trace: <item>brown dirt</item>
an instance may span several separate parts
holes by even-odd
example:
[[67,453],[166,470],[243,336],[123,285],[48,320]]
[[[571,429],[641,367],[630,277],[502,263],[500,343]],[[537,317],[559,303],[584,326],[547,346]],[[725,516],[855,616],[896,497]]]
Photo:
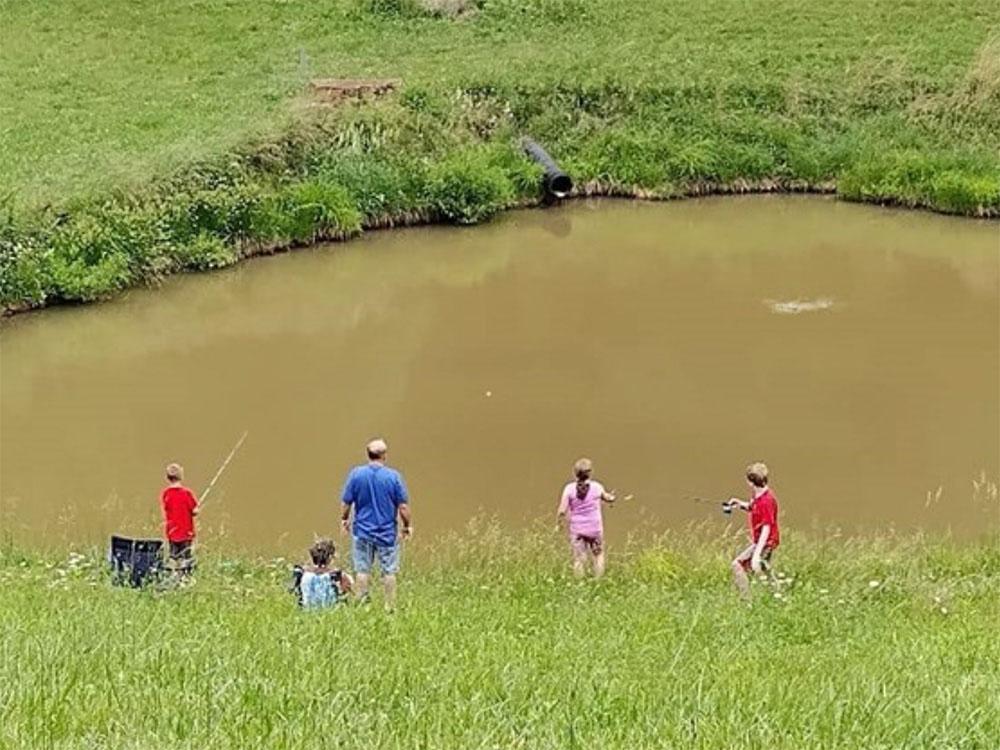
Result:
[[315,79],[309,83],[314,103],[329,105],[335,105],[351,99],[358,100],[383,96],[398,89],[403,82],[399,79],[342,79],[331,78],[327,79]]

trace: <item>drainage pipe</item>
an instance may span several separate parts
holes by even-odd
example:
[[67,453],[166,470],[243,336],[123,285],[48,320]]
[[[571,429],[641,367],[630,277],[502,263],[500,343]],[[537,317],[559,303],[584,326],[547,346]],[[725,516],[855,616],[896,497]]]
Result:
[[573,185],[571,178],[564,172],[541,146],[530,138],[522,138],[521,145],[523,152],[531,159],[544,169],[543,186],[547,197],[559,199],[565,198],[571,192]]

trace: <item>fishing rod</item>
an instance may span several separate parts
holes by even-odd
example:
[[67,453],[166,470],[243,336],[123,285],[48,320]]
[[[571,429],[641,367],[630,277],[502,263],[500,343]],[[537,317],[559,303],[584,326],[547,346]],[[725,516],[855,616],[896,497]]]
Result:
[[219,468],[214,476],[201,496],[199,502],[199,511],[204,505],[206,500],[215,484],[240,448],[248,435],[248,430],[245,430],[235,445]]
[[629,501],[633,500],[635,496],[631,493],[627,494],[622,497],[618,497],[618,490],[611,490],[607,493],[615,497],[615,503],[622,501]]
[[706,505],[721,506],[723,513],[730,514],[734,506],[728,501],[724,501],[710,500],[699,497],[691,498],[693,502]]

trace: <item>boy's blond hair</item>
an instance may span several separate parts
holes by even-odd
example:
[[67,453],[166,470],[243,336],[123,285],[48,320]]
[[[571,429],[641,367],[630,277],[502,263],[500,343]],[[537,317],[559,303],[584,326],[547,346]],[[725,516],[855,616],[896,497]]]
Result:
[[750,483],[759,488],[765,487],[768,483],[768,467],[762,462],[757,461],[747,466],[746,471],[746,478]]
[[183,478],[183,467],[177,463],[169,463],[166,468],[166,476],[167,480],[172,482],[181,481]]

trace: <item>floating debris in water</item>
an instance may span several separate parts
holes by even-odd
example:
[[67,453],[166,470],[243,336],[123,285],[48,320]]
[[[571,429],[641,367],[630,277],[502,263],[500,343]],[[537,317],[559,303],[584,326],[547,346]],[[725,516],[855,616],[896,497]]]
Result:
[[785,301],[765,300],[764,302],[774,313],[781,314],[796,315],[805,312],[811,312],[825,310],[832,308],[834,304],[833,300],[829,298],[819,298],[814,300],[795,300]]

